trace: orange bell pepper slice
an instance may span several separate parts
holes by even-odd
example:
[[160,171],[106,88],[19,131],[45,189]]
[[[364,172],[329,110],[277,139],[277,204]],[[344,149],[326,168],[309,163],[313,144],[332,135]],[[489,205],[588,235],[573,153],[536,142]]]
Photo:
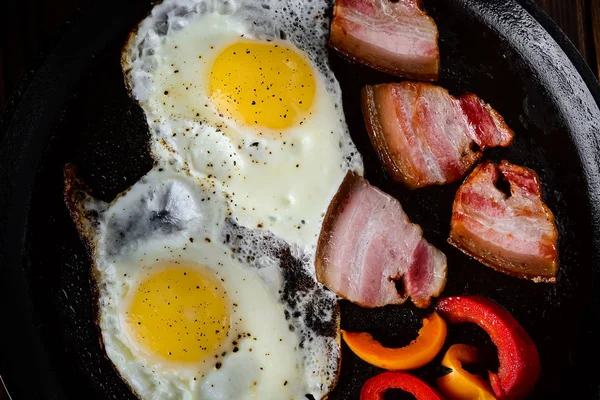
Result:
[[476,347],[462,344],[455,344],[450,347],[446,353],[442,361],[442,365],[453,370],[449,373],[437,379],[437,387],[447,400],[496,400],[490,385],[481,377],[468,372],[461,366],[464,364],[475,364],[479,362],[479,352]]
[[499,365],[497,372],[488,371],[491,386],[496,396],[503,400],[517,400],[525,398],[532,392],[540,376],[541,368],[539,354],[533,340],[515,318],[505,309],[493,301],[476,295],[466,295],[443,298],[439,301],[436,307],[437,312],[450,323],[459,323],[466,322],[475,323],[486,331],[497,348]]
[[418,331],[418,337],[407,346],[400,348],[391,348],[385,347],[373,338],[372,335],[363,332],[357,333],[342,331],[342,335],[345,342],[356,355],[368,363],[383,369],[392,370],[409,370],[421,367],[429,363],[441,350],[445,341],[447,333],[447,327],[445,321],[434,311],[430,316],[424,319],[422,328]]

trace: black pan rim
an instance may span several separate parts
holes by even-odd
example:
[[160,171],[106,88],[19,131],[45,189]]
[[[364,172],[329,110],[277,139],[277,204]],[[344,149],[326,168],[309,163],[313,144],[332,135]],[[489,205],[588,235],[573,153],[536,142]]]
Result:
[[[24,222],[27,216],[37,163],[44,149],[42,140],[34,141],[39,117],[49,119],[48,115],[56,116],[62,105],[61,101],[50,101],[55,97],[64,99],[74,79],[59,68],[69,64],[70,69],[81,68],[85,61],[76,59],[69,49],[73,42],[77,42],[77,32],[92,32],[97,20],[102,20],[98,16],[110,12],[98,2],[92,2],[84,12],[78,13],[64,27],[63,32],[55,37],[56,44],[48,47],[40,59],[39,65],[25,76],[9,99],[6,109],[0,117],[0,186],[4,192],[0,199],[0,248],[9,250],[0,252],[0,299],[6,324],[15,328],[0,330],[0,343],[15,343],[16,339],[29,346],[20,348],[21,359],[7,356],[5,346],[0,346],[0,372],[9,388],[14,386],[19,388],[19,393],[28,393],[27,398],[34,398],[42,392],[45,398],[64,398],[55,380],[33,318],[33,305],[28,293],[24,273],[21,268],[7,267],[20,265],[26,229]],[[596,103],[600,108],[600,86],[592,71],[566,36],[533,0],[503,0],[510,3],[518,4],[538,22],[564,52],[583,81]],[[581,156],[587,175],[588,188],[597,200],[600,195],[600,137],[580,138]],[[600,201],[590,201],[594,248],[594,254],[600,254]],[[591,332],[591,326],[600,327],[600,296],[591,300],[589,312],[595,316],[585,330]],[[108,34],[104,32],[85,51],[89,55],[102,46]],[[597,261],[592,269],[594,288],[600,283],[600,266]],[[28,371],[29,379],[20,381],[16,376]],[[60,77],[49,85],[47,79],[50,75]],[[32,386],[32,375],[39,384]]]

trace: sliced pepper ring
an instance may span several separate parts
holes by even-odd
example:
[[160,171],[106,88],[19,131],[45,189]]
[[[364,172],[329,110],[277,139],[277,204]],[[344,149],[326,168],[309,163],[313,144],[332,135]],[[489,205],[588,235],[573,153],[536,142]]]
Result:
[[423,320],[423,325],[418,333],[418,337],[407,346],[399,348],[391,348],[385,347],[373,338],[370,334],[362,332],[358,333],[342,331],[342,335],[345,342],[356,355],[368,363],[383,369],[392,370],[407,370],[419,368],[429,363],[441,350],[445,341],[447,333],[447,327],[445,321],[435,312]]
[[494,400],[496,399],[489,384],[481,377],[470,373],[463,368],[463,364],[476,364],[480,362],[480,357],[478,349],[472,346],[461,344],[455,344],[450,347],[444,356],[442,363],[443,366],[451,369],[451,372],[437,379],[437,387],[447,400]]
[[412,394],[418,400],[445,400],[437,391],[415,376],[401,372],[385,372],[368,379],[361,389],[360,400],[383,400],[384,393],[389,389],[400,389]]
[[477,324],[487,332],[498,351],[499,366],[497,374],[489,370],[490,384],[496,396],[502,400],[518,400],[527,397],[533,390],[540,375],[540,358],[534,342],[524,329],[508,311],[496,303],[480,296],[468,295],[444,298],[439,301],[436,309],[448,322],[453,323],[469,322]]

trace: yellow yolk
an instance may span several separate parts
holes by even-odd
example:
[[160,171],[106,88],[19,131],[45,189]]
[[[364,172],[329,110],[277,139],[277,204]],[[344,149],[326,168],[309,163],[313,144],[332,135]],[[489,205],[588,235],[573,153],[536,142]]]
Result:
[[311,67],[305,58],[290,47],[272,42],[255,42],[245,41],[232,44],[222,51],[215,60],[210,73],[210,82],[209,86],[210,96],[220,113],[228,115],[245,124],[276,129],[286,128],[298,123],[311,107],[315,96],[316,84]]
[[170,361],[179,362],[198,362],[210,354],[225,338],[229,329],[229,318],[227,310],[226,294],[221,282],[203,270],[183,267],[179,265],[171,265],[150,276],[138,286],[133,296],[128,313],[127,323],[135,339],[148,351]]

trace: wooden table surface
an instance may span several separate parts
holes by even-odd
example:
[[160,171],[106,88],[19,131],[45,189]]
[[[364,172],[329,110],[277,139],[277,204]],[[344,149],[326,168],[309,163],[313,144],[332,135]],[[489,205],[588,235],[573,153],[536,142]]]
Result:
[[600,0],[536,0],[552,19],[556,22],[572,41],[594,71],[597,77],[600,77]]
[[[89,0],[9,0],[5,3],[6,13],[0,7],[0,111],[4,109],[8,97],[20,78],[42,50],[47,40],[76,9],[80,5],[85,3]],[[579,50],[595,73],[600,77],[600,0],[536,0],[540,5],[561,28],[567,35]],[[25,21],[18,16],[29,16],[29,20]],[[0,400],[5,399],[0,386]]]

